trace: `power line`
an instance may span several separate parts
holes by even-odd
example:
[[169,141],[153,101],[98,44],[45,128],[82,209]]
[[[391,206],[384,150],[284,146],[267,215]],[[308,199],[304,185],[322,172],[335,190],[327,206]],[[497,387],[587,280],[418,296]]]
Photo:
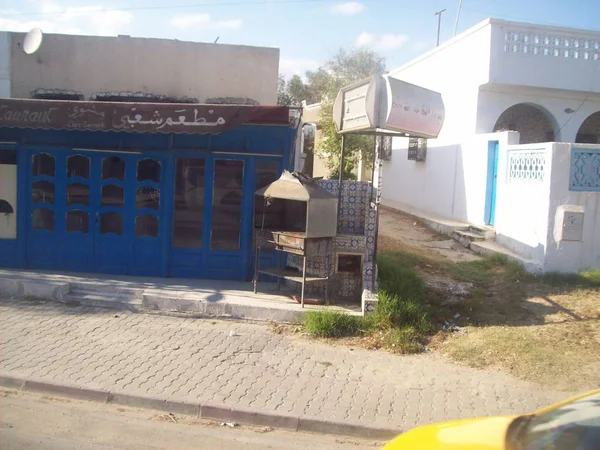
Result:
[[[151,10],[177,9],[222,6],[258,5],[264,5],[268,4],[273,5],[299,3],[320,3],[333,1],[335,0],[255,0],[233,1],[229,2],[189,4],[181,5],[157,6],[146,6],[122,8],[109,8],[85,9],[85,12],[100,12],[123,11]],[[36,16],[59,15],[71,12],[79,7],[57,11],[37,12],[23,12],[8,14],[1,14],[5,17],[28,16]]]

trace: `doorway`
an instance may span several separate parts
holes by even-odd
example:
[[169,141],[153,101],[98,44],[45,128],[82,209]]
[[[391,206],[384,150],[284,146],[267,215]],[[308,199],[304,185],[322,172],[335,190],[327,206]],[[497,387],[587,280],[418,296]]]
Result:
[[498,170],[499,148],[499,141],[489,141],[488,144],[487,182],[486,189],[485,212],[484,222],[488,225],[493,226],[495,222],[496,195]]

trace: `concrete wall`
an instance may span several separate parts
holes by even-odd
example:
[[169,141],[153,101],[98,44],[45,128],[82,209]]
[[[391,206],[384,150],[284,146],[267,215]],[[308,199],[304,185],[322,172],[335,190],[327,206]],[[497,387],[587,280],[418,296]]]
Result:
[[[547,242],[544,271],[552,271],[567,272],[600,268],[600,192],[569,191],[571,156],[572,149],[588,148],[595,149],[600,152],[600,145],[566,144],[553,144],[552,153],[552,174],[550,190]],[[582,237],[581,241],[556,240],[559,223],[556,222],[557,209],[562,205],[581,206],[584,216]]]
[[[500,150],[498,169],[495,218],[496,241],[501,245],[515,252],[524,258],[534,262],[540,270],[543,266],[547,243],[548,225],[548,215],[550,192],[550,183],[552,172],[552,162],[551,155],[552,143],[506,146]],[[509,162],[511,157],[515,157],[533,152],[543,153],[544,165],[542,172],[541,179],[522,179],[516,176],[511,176]]]
[[[560,143],[545,143],[504,147],[500,155],[496,210],[496,241],[536,264],[540,270],[547,272],[577,272],[583,270],[600,268],[600,192],[573,191],[569,189],[572,148],[590,148],[600,150],[600,145],[591,145]],[[516,179],[511,172],[509,162],[512,155],[528,153],[543,152],[543,179]],[[579,240],[567,240],[561,237],[562,224],[557,219],[557,211],[564,207],[582,211],[584,215],[581,236]]]
[[408,139],[394,139],[391,161],[383,161],[384,179],[382,194],[383,205],[417,214],[423,214],[477,224],[484,224],[486,197],[488,161],[488,141],[498,141],[501,148],[519,141],[518,133],[509,132],[480,135],[474,135],[457,144],[442,144],[435,140],[429,141],[426,161],[420,162],[407,160],[408,146]]
[[278,75],[279,49],[246,46],[184,42],[175,40],[114,37],[73,36],[46,34],[41,47],[34,55],[26,55],[20,48],[24,33],[12,33],[11,64],[12,96],[28,98],[36,88],[61,89],[81,91],[87,100],[93,93],[120,91],[145,92],[180,97],[194,97],[203,102],[210,97],[249,97],[263,104],[276,104]]
[[600,32],[504,21],[492,19],[491,26],[490,83],[492,83],[600,93],[600,77],[597,72],[599,49],[594,47],[600,42]]
[[0,97],[11,97],[10,59],[10,41],[11,43],[10,33],[0,32]]

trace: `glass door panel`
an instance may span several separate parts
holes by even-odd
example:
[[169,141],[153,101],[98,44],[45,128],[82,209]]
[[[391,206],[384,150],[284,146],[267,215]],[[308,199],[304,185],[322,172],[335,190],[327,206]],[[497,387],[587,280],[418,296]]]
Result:
[[202,245],[204,218],[205,177],[206,163],[203,158],[176,158],[175,176],[174,205],[172,239],[173,246],[177,248],[200,249]]
[[235,251],[240,249],[240,240],[243,191],[244,161],[237,160],[216,159],[214,163],[213,197],[212,208],[211,239],[211,250],[222,250]]

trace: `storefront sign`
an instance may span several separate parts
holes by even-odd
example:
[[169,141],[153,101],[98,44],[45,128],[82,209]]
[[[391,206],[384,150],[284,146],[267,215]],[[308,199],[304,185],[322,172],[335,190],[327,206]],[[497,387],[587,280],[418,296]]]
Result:
[[71,130],[93,130],[162,133],[215,134],[248,123],[289,125],[289,111],[287,107],[273,106],[219,105],[189,104],[164,104],[60,101],[16,99],[0,99],[0,126],[8,127]]

